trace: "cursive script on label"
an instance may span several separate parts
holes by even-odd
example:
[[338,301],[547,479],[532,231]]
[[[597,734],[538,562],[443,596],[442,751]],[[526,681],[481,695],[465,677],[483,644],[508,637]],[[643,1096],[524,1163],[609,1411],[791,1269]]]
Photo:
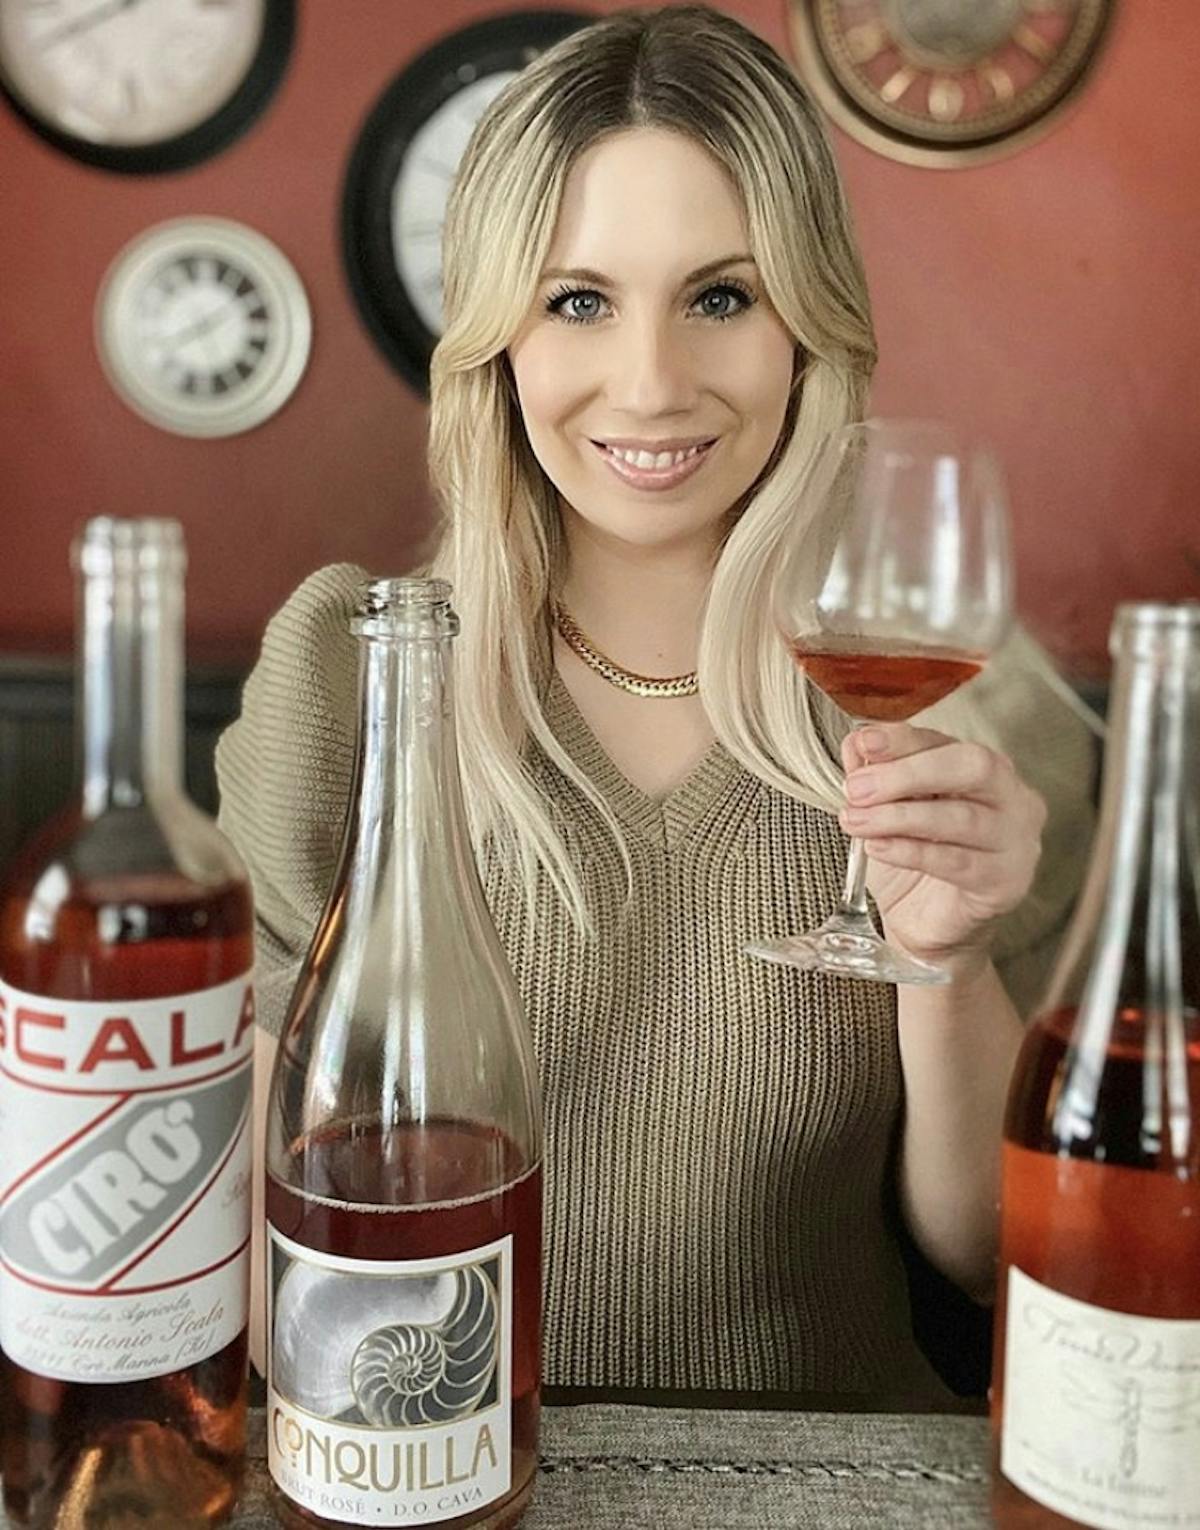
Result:
[[1177,1377],[1200,1377],[1200,1350],[1190,1355],[1168,1355],[1162,1339],[1146,1339],[1123,1328],[1117,1323],[1102,1329],[1095,1321],[1081,1322],[1062,1313],[1052,1311],[1035,1299],[1025,1303],[1021,1314],[1024,1325],[1039,1342],[1087,1359],[1128,1370]]

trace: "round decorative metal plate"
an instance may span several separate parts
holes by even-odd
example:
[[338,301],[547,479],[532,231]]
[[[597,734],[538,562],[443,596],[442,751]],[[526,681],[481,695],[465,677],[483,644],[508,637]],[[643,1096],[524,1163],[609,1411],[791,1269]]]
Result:
[[859,141],[891,158],[925,166],[944,167],[976,162],[1012,151],[1044,133],[1078,90],[1102,43],[1116,0],[790,0],[791,35],[800,69],[835,122]]

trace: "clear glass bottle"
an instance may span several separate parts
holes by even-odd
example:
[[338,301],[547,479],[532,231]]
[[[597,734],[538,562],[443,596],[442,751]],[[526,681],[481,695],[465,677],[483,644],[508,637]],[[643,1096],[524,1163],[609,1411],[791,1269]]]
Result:
[[6,1513],[20,1527],[136,1523],[203,1526],[223,1518],[233,1507],[243,1473],[246,1411],[253,927],[251,895],[243,864],[213,822],[186,799],[182,785],[182,597],[185,557],[181,529],[175,521],[101,518],[88,522],[74,549],[81,598],[77,707],[81,776],[79,795],[19,855],[0,885],[0,1357],[5,1398],[0,1454]]
[[405,578],[368,583],[351,629],[361,638],[360,721],[355,775],[339,866],[285,1020],[276,1059],[267,1125],[268,1307],[268,1449],[277,1513],[286,1524],[506,1526],[517,1523],[531,1493],[536,1465],[540,1369],[541,1114],[531,1042],[514,983],[485,902],[467,831],[453,720],[450,648],[458,627],[445,581]]
[[1200,1524],[1200,603],[1124,605],[1117,612],[1111,643],[1116,662],[1100,824],[1084,890],[1041,1011],[1029,1026],[1009,1095],[1003,1151],[1002,1224],[992,1408],[995,1447],[993,1511],[1000,1527],[1121,1527]]

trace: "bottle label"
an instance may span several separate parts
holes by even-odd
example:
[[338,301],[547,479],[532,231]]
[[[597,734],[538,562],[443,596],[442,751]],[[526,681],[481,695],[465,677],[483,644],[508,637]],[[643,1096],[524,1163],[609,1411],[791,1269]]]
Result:
[[448,1257],[407,1261],[360,1260],[322,1253],[294,1243],[269,1226],[269,1350],[267,1428],[269,1470],[282,1493],[319,1516],[349,1523],[381,1525],[432,1524],[480,1510],[508,1494],[511,1487],[512,1236]]
[[31,995],[0,982],[0,1347],[19,1365],[37,1374],[72,1381],[104,1383],[149,1379],[187,1368],[226,1347],[247,1324],[250,1205],[250,1093],[254,1024],[253,990],[248,974],[213,988],[169,998],[128,1001],[65,1001]]
[[1084,1303],[1055,1292],[1011,1265],[1008,1278],[1004,1389],[1000,1464],[1003,1475],[1037,1503],[1096,1530],[1148,1530],[1152,1527],[1200,1527],[1200,1320],[1147,1318]]

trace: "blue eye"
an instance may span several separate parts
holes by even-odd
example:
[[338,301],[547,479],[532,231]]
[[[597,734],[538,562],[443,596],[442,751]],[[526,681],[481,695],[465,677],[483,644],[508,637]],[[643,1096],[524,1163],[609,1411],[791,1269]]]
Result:
[[566,288],[555,292],[546,303],[546,312],[557,315],[568,323],[590,323],[600,317],[600,309],[604,301],[602,295],[592,289]]
[[731,282],[722,282],[706,288],[696,299],[694,306],[698,307],[704,316],[723,322],[736,316],[753,305],[755,299],[748,289]]
[[[707,286],[691,304],[692,310],[698,310],[701,317],[724,322],[751,308],[756,300],[750,289],[735,281],[725,281]],[[581,324],[593,323],[603,317],[608,299],[594,289],[563,287],[551,294],[545,305],[546,312],[568,323]]]

